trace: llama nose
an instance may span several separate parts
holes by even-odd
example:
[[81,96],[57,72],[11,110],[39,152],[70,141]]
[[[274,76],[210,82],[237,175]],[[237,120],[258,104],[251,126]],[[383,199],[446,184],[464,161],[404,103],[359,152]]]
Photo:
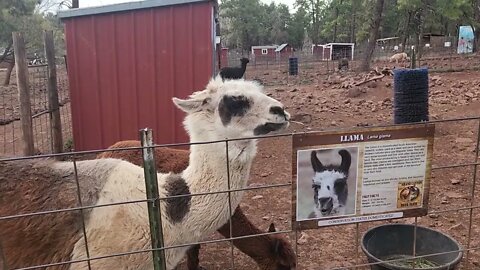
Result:
[[326,207],[332,199],[331,197],[321,197],[323,198],[319,198],[319,200],[320,204],[324,207]]
[[333,199],[330,197],[319,198],[320,204],[320,208],[322,215],[326,215],[330,214],[333,208]]
[[279,106],[274,106],[270,108],[270,113],[278,115],[284,117],[286,121],[288,121],[287,116],[285,112],[284,108],[283,108]]

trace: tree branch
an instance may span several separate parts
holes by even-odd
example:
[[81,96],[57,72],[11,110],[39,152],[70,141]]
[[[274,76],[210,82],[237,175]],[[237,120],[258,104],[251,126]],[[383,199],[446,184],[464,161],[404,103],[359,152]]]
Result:
[[0,55],[0,63],[8,60],[8,57],[13,55],[12,44],[13,46],[13,42],[14,41],[10,40],[2,55],[1,57]]

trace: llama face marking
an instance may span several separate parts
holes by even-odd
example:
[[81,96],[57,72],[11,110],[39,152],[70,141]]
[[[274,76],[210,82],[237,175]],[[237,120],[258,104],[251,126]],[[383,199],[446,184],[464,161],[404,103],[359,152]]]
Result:
[[[284,109],[284,105],[274,99],[269,97],[263,93],[261,88],[257,84],[257,87],[247,88],[240,88],[242,89],[228,87],[228,89],[221,97],[217,110],[222,123],[222,127],[217,127],[222,129],[227,138],[242,137],[246,137],[256,135],[262,135],[282,129],[288,125],[289,115]],[[227,81],[225,86],[230,83]]]
[[201,127],[199,131],[212,134],[211,130],[215,130],[215,138],[209,139],[219,139],[248,137],[267,134],[271,132],[280,130],[288,127],[288,123],[290,116],[284,109],[284,105],[278,101],[264,94],[261,86],[257,83],[252,81],[238,80],[230,80],[222,81],[220,77],[209,82],[206,89],[192,94],[188,100],[181,100],[174,98],[174,103],[180,108],[189,114],[187,117],[201,117],[202,120],[213,124],[212,126]]
[[251,106],[250,107],[251,102],[244,96],[224,96],[220,101],[218,108],[218,112],[222,122],[226,127],[231,121],[232,117],[236,116],[240,117],[244,116]]
[[315,213],[320,217],[338,214],[342,214],[343,211],[346,204],[348,193],[348,184],[347,186],[348,173],[351,162],[351,156],[349,152],[342,149],[338,152],[342,159],[340,166],[324,166],[317,157],[316,151],[311,151],[311,161],[312,167],[315,173],[312,182],[312,188],[314,192]]

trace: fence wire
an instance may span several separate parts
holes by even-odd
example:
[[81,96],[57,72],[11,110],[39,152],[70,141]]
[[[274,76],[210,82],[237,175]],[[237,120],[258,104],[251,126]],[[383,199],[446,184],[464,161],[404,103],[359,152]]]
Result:
[[[47,85],[48,73],[47,65],[43,64],[42,65],[28,66],[30,95],[32,118],[32,127],[34,135],[34,145],[36,150],[36,154],[47,153],[52,153],[52,138],[50,122],[50,113],[49,109]],[[10,86],[0,86],[0,155],[8,156],[13,155],[18,155],[22,153],[20,111],[20,105],[18,99],[18,90],[16,86],[16,74],[13,70],[11,77]],[[62,129],[65,143],[71,141],[72,136],[71,117],[69,91],[67,74],[65,65],[61,61],[57,68],[57,79],[59,100],[62,124]]]
[[[320,75],[330,75],[334,76],[338,75],[339,60],[325,60],[320,56],[307,51],[294,52],[292,56],[298,58],[298,75],[293,76],[289,74],[289,63],[288,56],[280,58],[274,56],[268,57],[255,57],[249,53],[240,53],[233,51],[228,53],[227,63],[222,66],[240,66],[240,57],[249,57],[250,61],[247,66],[245,78],[262,81],[266,86],[279,86],[291,84],[300,85],[316,82],[316,78]],[[432,48],[425,49],[421,59],[417,59],[416,67],[428,67],[430,73],[456,72],[465,71],[476,71],[480,70],[480,55],[476,54],[457,54],[455,48],[441,48],[439,49]],[[397,63],[388,61],[391,56],[398,52],[386,49],[382,51],[381,47],[377,47],[374,53],[373,62],[371,65],[372,69],[376,67],[380,69],[385,68],[389,69],[410,67],[410,61]],[[364,49],[355,47],[353,60],[350,60],[348,70],[343,72],[357,72],[365,56]]]
[[[141,150],[143,147],[130,147],[66,153],[49,155],[50,154],[28,157],[2,158],[0,162],[7,162],[49,158],[63,156],[74,165],[75,181],[79,203],[77,207],[61,209],[53,209],[36,212],[19,213],[8,216],[0,216],[0,222],[12,221],[23,218],[38,217],[76,211],[82,212],[82,233],[88,250],[89,246],[85,226],[85,218],[83,214],[95,208],[144,203],[157,201],[161,202],[168,199],[198,196],[212,196],[218,194],[227,194],[230,216],[232,215],[231,194],[237,192],[264,190],[274,193],[278,188],[291,188],[290,176],[279,184],[264,184],[235,189],[231,189],[230,182],[230,176],[231,170],[228,155],[229,143],[234,141],[252,139],[269,140],[282,137],[291,140],[293,135],[311,133],[307,132],[299,133],[297,132],[248,138],[230,139],[207,142],[156,145],[151,148],[162,148],[201,144],[224,143],[227,157],[225,164],[227,171],[227,189],[213,192],[203,192],[150,199],[115,202],[96,205],[84,205],[81,200],[80,188],[81,184],[78,175],[77,162],[86,158],[103,152]],[[460,269],[477,269],[478,257],[477,252],[480,248],[478,241],[475,237],[474,228],[478,229],[479,221],[475,219],[474,211],[480,209],[480,205],[476,200],[477,176],[480,135],[480,117],[467,117],[463,118],[429,121],[441,125],[451,125],[468,122],[475,122],[476,130],[474,134],[476,138],[473,160],[454,163],[448,165],[438,164],[437,158],[433,158],[432,173],[442,173],[446,170],[454,170],[455,173],[464,172],[469,168],[473,169],[470,180],[471,186],[465,190],[468,200],[461,206],[450,207],[446,205],[440,205],[430,202],[430,208],[425,218],[450,213],[454,216],[458,217],[465,225],[464,239],[461,250],[464,254]],[[41,265],[26,265],[22,268],[15,268],[25,270],[87,262],[90,270],[90,262],[103,259],[151,252],[155,250],[164,250],[189,246],[196,244],[207,245],[225,242],[230,242],[229,258],[220,263],[224,268],[239,269],[235,260],[234,245],[235,240],[278,235],[286,236],[294,234],[294,241],[292,245],[295,251],[298,264],[297,269],[313,269],[307,265],[307,257],[302,255],[314,246],[325,246],[329,239],[322,239],[322,242],[311,242],[306,245],[299,244],[299,235],[305,231],[297,231],[291,223],[291,228],[274,232],[267,232],[256,234],[233,237],[233,226],[231,218],[229,223],[230,236],[223,239],[207,239],[198,242],[167,246],[157,249],[148,248],[93,256],[87,250],[87,258],[60,262],[51,262]],[[350,249],[351,258],[344,258],[347,262],[345,266],[324,267],[321,262],[330,262],[333,257],[316,258],[314,269],[365,269],[372,266],[388,262],[397,262],[403,259],[395,259],[369,263],[360,251],[360,240],[365,230],[376,224],[384,224],[392,222],[411,222],[411,219],[404,219],[377,221],[320,228],[314,231],[320,233],[333,230],[341,234],[352,232],[354,237],[353,246],[329,246],[324,248],[333,248],[332,251]],[[417,255],[408,258],[415,259],[456,253],[459,251],[449,251],[445,252]],[[415,232],[422,218],[414,218]],[[459,218],[460,212],[468,212],[465,219]],[[244,204],[254,203],[244,198]],[[432,177],[432,186],[436,184],[434,180],[438,177]],[[435,196],[430,196],[430,201],[435,200]],[[331,131],[340,131],[349,129],[336,129]],[[393,125],[383,125],[378,127],[387,127]],[[423,123],[418,123],[410,125],[423,125]],[[354,230],[346,230],[346,228],[354,228]],[[414,237],[414,244],[418,239]],[[286,153],[291,149],[285,149]],[[439,230],[444,231],[446,227]]]

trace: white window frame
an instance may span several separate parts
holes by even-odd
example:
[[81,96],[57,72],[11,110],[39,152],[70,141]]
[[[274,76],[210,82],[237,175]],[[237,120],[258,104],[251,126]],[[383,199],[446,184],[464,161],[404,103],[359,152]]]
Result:
[[264,55],[268,54],[268,49],[262,49],[262,55]]

